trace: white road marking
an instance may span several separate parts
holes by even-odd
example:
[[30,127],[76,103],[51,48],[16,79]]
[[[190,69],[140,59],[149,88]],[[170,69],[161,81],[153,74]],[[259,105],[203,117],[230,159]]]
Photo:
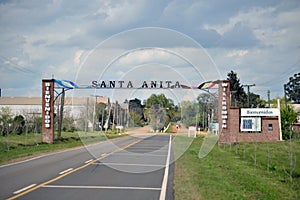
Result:
[[13,193],[13,194],[17,194],[29,189],[35,186],[36,186],[36,184],[32,184],[28,186],[14,192]]
[[79,150],[87,147],[83,146],[85,147],[79,146],[79,147],[75,147],[70,149],[60,150],[57,152],[50,153],[46,153],[45,155],[38,156],[31,158],[25,160],[19,161],[16,162],[3,165],[0,166],[0,168],[8,167],[10,166],[24,163],[35,160],[49,156],[52,156],[58,154],[64,153],[66,152]]
[[121,152],[113,154],[116,156],[120,155],[121,156],[132,156],[136,157],[139,156],[146,157],[144,156],[155,157],[166,157],[166,155],[164,154],[158,154],[142,153],[132,153]]
[[[142,164],[122,163],[109,163],[111,164],[120,165],[124,165],[135,166],[133,165],[142,166],[154,166],[165,167],[164,178],[163,176],[162,186],[160,187],[129,187],[123,186],[125,187],[111,186],[86,186],[58,185],[45,185],[41,184],[37,187],[35,183],[26,187],[15,192],[13,193],[16,194],[21,193],[22,195],[26,194],[26,190],[27,190],[36,186],[37,188],[41,187],[48,188],[75,188],[81,189],[79,188],[88,189],[107,189],[128,190],[149,190],[160,191],[160,200],[165,200],[168,181],[169,168],[170,160],[171,145],[172,139],[171,141],[171,136],[170,134],[169,141],[168,152],[167,156],[166,163],[165,165],[160,165]],[[60,175],[64,174],[73,170],[73,168],[69,168],[69,169],[63,171],[59,173]],[[87,161],[86,160],[87,164],[90,162],[97,161],[92,159]],[[111,155],[105,153],[100,156]],[[95,163],[89,163],[92,164],[97,164]]]
[[[38,185],[34,184],[33,184],[15,192],[14,191],[14,196],[7,198],[10,200],[18,198],[23,196],[44,186],[47,184],[51,183],[60,179],[70,174],[87,167],[91,165],[92,163],[100,160],[106,157],[103,157],[105,156],[101,157],[100,157],[95,160],[91,161],[91,162],[84,165],[78,167],[74,169],[72,168],[70,168],[59,173],[61,175],[54,178],[39,184]],[[106,155],[108,156],[125,149],[142,141],[142,139],[141,139],[130,143],[130,144],[124,146],[109,153],[102,154],[102,155]],[[70,171],[70,173],[65,175],[62,174],[69,172],[67,171]],[[158,188],[159,190],[161,189],[159,188]],[[86,147],[81,147],[84,148]],[[47,156],[46,154],[45,156]],[[12,163],[11,165],[13,165]],[[124,189],[126,189],[125,187]],[[138,189],[137,187],[136,189]]]
[[141,164],[125,163],[108,163],[105,162],[101,163],[93,163],[93,165],[112,165],[127,166],[136,166],[151,167],[163,167],[166,165],[162,165],[148,164]]
[[[50,153],[45,153],[44,155],[38,156],[24,160],[11,163],[3,165],[0,165],[0,168],[8,167],[14,165],[20,164],[35,160],[45,157],[63,153],[67,152],[72,151],[83,149],[89,147],[96,146],[100,144],[108,141],[109,140],[105,140],[103,141],[99,141],[99,142],[87,145],[81,146],[76,147],[68,149],[60,150],[56,152]],[[110,139],[109,141],[117,140],[121,140],[123,138],[121,137],[122,138],[118,138]]]
[[92,159],[88,160],[84,162],[86,164],[94,160]]
[[131,147],[125,150],[128,151],[136,149],[138,150],[139,149],[145,150],[143,149],[152,150],[160,150],[166,148],[164,147],[159,147],[161,148],[157,147]]
[[170,160],[171,142],[171,136],[170,134],[169,140],[169,144],[168,153],[166,161],[165,170],[162,184],[160,196],[160,200],[165,200],[166,196],[167,185],[168,181],[169,168]]
[[43,188],[63,188],[68,189],[66,188],[75,189],[111,189],[128,190],[154,190],[158,191],[162,189],[161,188],[157,188],[143,187],[127,187],[109,186],[80,186],[76,185],[72,186],[73,185],[44,185]]
[[60,172],[59,175],[65,174],[66,173],[74,169],[72,168],[68,168],[70,169],[67,169],[63,171]]
[[145,150],[139,149],[141,150],[134,149],[136,150],[128,151],[124,151],[124,153],[140,155],[165,155],[166,157],[167,153],[167,149],[165,150],[158,150],[160,149],[153,150],[147,151],[149,150]]

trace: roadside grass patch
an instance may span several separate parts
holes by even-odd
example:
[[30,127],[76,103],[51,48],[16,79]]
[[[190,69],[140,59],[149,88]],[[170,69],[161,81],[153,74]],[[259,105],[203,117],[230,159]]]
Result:
[[14,161],[21,159],[28,158],[39,155],[43,153],[53,152],[64,149],[76,147],[84,145],[89,144],[119,137],[127,136],[127,134],[121,134],[107,133],[107,134],[96,132],[62,132],[61,138],[55,139],[53,144],[42,143],[42,135],[39,133],[31,133],[19,135],[17,134],[11,134],[7,136],[0,136],[0,164],[8,163]]
[[[198,157],[199,150],[205,137],[199,137],[194,140],[192,144],[182,157],[177,160],[175,164],[175,175],[174,179],[175,191],[175,199],[185,200],[186,199],[300,199],[300,182],[298,174],[300,169],[300,164],[296,158],[293,168],[294,177],[292,183],[288,176],[290,167],[289,152],[289,142],[265,143],[247,143],[229,146],[220,146],[216,145],[208,155],[200,160]],[[293,141],[293,154],[300,159],[300,150],[299,141]]]

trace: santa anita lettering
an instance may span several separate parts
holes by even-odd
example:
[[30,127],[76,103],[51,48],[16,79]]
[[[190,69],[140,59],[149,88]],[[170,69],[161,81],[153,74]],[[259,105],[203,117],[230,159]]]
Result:
[[143,81],[142,83],[138,84],[137,84],[132,81],[92,81],[92,87],[95,88],[117,88],[115,89],[122,88],[134,88],[149,89],[158,89],[179,88],[181,87],[179,81]]

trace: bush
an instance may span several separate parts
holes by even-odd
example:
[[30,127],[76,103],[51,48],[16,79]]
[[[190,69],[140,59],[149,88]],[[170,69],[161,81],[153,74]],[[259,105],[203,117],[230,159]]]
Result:
[[283,139],[289,139],[291,134],[291,124],[295,122],[297,122],[297,114],[292,108],[289,104],[287,107],[281,109],[281,119],[282,131],[282,135]]

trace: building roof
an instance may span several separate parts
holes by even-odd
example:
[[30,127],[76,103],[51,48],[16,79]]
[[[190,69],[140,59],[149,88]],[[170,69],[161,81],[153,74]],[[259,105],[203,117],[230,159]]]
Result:
[[[0,97],[0,105],[42,105],[42,98],[40,97]],[[108,104],[109,102],[109,98],[107,97],[66,97],[65,100],[65,105],[83,105],[89,103],[94,103],[96,98],[97,102],[97,103],[101,103]]]
[[42,98],[40,97],[0,97],[0,105],[41,105],[42,103]]

